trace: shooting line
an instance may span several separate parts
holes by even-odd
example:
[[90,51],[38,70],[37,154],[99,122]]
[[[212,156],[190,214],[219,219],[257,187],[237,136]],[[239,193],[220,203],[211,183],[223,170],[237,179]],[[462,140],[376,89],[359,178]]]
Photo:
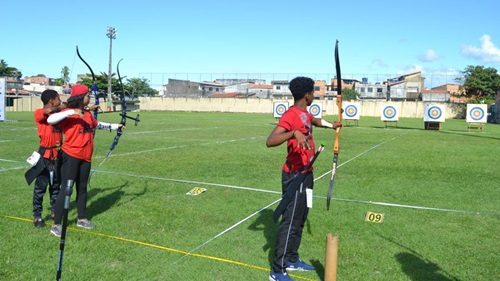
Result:
[[[199,254],[191,253],[186,251],[154,244],[146,242],[140,241],[118,236],[111,235],[99,232],[92,230],[83,230],[73,227],[68,227],[69,230],[105,238],[119,241],[132,244],[155,249],[171,253],[180,254],[185,256],[189,256],[212,261],[222,263],[238,266],[260,271],[268,272],[269,268],[250,264],[239,261],[214,256]],[[14,216],[4,215],[0,214],[0,218],[1,217],[8,219],[32,223],[32,220],[28,218],[23,218]],[[307,278],[295,275],[290,275],[299,280],[313,281],[314,279]]]

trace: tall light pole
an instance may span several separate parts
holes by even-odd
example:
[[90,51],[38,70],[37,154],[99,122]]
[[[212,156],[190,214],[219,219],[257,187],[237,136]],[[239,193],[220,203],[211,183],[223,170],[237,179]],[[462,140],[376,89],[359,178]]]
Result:
[[106,36],[110,39],[109,52],[109,58],[108,79],[108,101],[107,105],[108,107],[108,111],[111,111],[112,105],[112,40],[117,38],[116,37],[116,29],[113,27],[109,27],[108,25]]

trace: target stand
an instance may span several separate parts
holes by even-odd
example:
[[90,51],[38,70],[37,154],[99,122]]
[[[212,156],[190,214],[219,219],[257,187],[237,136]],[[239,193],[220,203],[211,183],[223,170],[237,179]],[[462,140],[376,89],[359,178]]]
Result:
[[347,119],[343,120],[345,124],[346,127],[356,126],[357,127],[359,126],[358,119]]
[[396,128],[398,127],[398,123],[397,122],[399,121],[384,121],[385,128],[390,127],[396,127]]
[[467,130],[470,131],[472,130],[470,129],[477,129],[481,131],[485,130],[484,129],[484,123],[468,122],[467,125]]
[[425,123],[424,121],[424,126],[425,130],[440,130],[441,128],[441,122],[436,122],[426,121]]

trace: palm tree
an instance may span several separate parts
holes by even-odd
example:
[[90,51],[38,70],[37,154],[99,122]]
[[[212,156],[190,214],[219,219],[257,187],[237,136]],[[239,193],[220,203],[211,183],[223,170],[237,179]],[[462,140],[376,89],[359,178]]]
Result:
[[61,77],[66,85],[67,83],[68,85],[69,81],[70,70],[68,66],[64,66],[61,71]]

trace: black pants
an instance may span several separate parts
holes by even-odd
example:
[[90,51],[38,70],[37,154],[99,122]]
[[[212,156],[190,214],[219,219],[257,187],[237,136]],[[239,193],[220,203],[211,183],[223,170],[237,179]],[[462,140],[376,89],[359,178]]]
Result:
[[55,208],[55,218],[54,220],[55,224],[61,224],[64,206],[64,201],[66,194],[67,184],[68,180],[73,180],[76,187],[76,198],[78,217],[80,219],[86,218],[87,188],[90,171],[91,167],[91,163],[83,160],[72,157],[61,151],[61,190],[57,198]]
[[[57,197],[59,193],[59,173],[57,165],[57,160],[50,160],[42,157],[39,161],[44,161],[45,169],[40,173],[36,179],[33,194],[33,216],[36,218],[41,218],[43,209],[43,198],[46,192],[48,186],[49,186],[49,190],[51,211],[54,212],[54,207]],[[53,180],[52,184],[50,184],[50,179],[51,171]]]
[[[299,258],[298,250],[300,246],[304,226],[309,210],[306,203],[306,188],[313,188],[313,173],[308,173],[305,177],[302,183],[302,187],[298,188],[293,200],[291,200],[282,216],[278,229],[278,233],[277,238],[275,252],[272,264],[272,270],[276,272],[285,272],[288,262],[296,262]],[[282,173],[282,192],[285,193],[288,187],[286,183],[294,174],[290,174]]]

